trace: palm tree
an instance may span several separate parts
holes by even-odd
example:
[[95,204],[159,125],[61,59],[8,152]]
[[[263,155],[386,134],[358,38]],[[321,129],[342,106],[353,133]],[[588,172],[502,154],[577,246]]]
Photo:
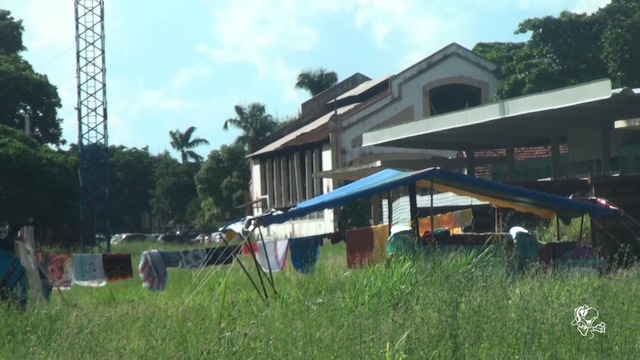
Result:
[[191,159],[197,162],[201,162],[204,158],[192,150],[196,147],[203,145],[209,145],[208,140],[201,138],[191,138],[197,127],[192,126],[181,132],[178,129],[170,131],[171,145],[176,151],[180,152],[182,163],[186,163]]
[[227,131],[230,125],[243,131],[243,134],[236,139],[236,142],[241,143],[249,152],[253,152],[257,140],[270,134],[277,128],[278,122],[271,115],[266,113],[266,105],[255,102],[248,105],[249,106],[236,105],[234,109],[237,116],[226,120],[223,125],[223,130]]
[[336,72],[326,70],[323,67],[316,70],[311,70],[309,69],[299,74],[297,80],[295,87],[301,89],[308,90],[313,97],[336,84],[338,80]]

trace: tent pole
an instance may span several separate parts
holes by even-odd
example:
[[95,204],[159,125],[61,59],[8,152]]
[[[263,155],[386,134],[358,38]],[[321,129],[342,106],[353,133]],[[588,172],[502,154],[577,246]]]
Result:
[[[250,253],[254,261],[254,265],[256,266],[256,270],[262,287],[264,293],[265,299],[268,299],[268,295],[264,283],[263,276],[263,271],[258,261],[255,253],[252,246],[249,246],[250,250]],[[249,236],[253,230],[246,236],[248,240]],[[250,240],[247,244],[251,245]]]
[[[266,298],[264,298],[257,285],[248,271],[240,259],[236,259],[244,273],[245,273],[256,290],[258,294],[266,305],[268,305],[268,302]],[[226,236],[223,236],[222,239],[226,246],[230,246],[226,238]],[[242,235],[238,234],[241,236],[242,240],[242,244],[244,244],[240,246],[244,246],[246,239],[242,238]],[[250,247],[250,242],[249,245]]]
[[413,183],[408,186],[409,199],[410,205],[410,216],[412,224],[411,225],[413,229],[414,235],[416,235],[416,239],[420,239],[418,219],[417,204],[417,196],[416,185],[417,184]]
[[[266,256],[267,263],[269,270],[269,278],[267,278],[275,294],[277,294],[277,291],[276,291],[272,273],[272,270],[268,256]],[[258,229],[260,236],[261,241],[266,254],[267,254],[266,247],[266,246],[263,235],[261,231],[261,226],[259,226]]]
[[434,192],[434,182],[433,177],[430,182],[431,187],[430,188],[430,224],[431,230],[430,241],[432,244],[435,240],[434,235],[434,204],[433,200]]
[[579,241],[582,242],[583,234],[584,218],[585,215],[583,214],[581,218],[580,232],[579,235]]

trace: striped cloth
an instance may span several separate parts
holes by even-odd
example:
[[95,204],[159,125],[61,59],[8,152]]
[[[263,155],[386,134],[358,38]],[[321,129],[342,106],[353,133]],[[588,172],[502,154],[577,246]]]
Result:
[[152,291],[163,291],[167,285],[168,275],[161,250],[149,250],[142,253],[139,268],[139,275],[143,283],[143,287]]

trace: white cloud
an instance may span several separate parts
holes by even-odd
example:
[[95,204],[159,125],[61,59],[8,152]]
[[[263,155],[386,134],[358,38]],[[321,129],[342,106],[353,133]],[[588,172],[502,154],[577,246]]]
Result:
[[198,81],[202,81],[210,77],[213,73],[213,69],[209,66],[203,62],[199,62],[194,65],[188,68],[183,69],[179,71],[171,78],[170,82],[173,92],[180,92],[187,87],[188,87],[191,82]]

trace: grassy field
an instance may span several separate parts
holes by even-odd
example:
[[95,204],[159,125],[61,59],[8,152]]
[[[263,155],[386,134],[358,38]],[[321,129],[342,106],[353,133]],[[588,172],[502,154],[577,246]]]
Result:
[[[138,276],[100,288],[75,287],[62,293],[54,292],[49,302],[29,305],[25,310],[0,307],[0,359],[431,359],[539,359],[634,359],[640,354],[639,269],[633,268],[599,277],[581,277],[555,273],[541,273],[514,277],[507,275],[501,250],[472,255],[468,253],[434,254],[428,259],[401,260],[360,269],[347,269],[344,243],[333,245],[327,243],[321,250],[320,261],[313,275],[298,274],[289,264],[285,272],[274,274],[277,295],[269,288],[269,306],[265,305],[238,264],[192,270],[171,268],[165,292],[152,292],[144,289]],[[585,304],[595,307],[601,315],[596,322],[606,322],[606,332],[584,337],[572,324],[575,308]],[[117,247],[113,252],[131,252],[136,270],[142,250],[161,247],[156,242]],[[242,257],[243,264],[250,265],[249,259]]]

